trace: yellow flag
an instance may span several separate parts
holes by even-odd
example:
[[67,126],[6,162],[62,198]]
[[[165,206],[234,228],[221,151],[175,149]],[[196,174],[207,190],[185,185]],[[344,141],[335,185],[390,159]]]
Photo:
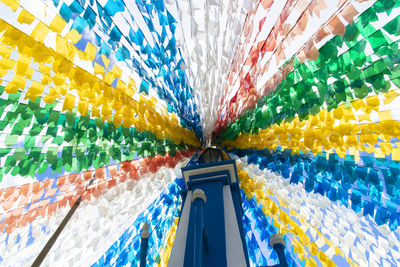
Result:
[[103,105],[102,112],[101,112],[104,119],[108,121],[111,121],[111,117],[112,111],[111,107],[109,106],[105,103]]
[[113,123],[116,128],[120,127],[122,122],[122,118],[121,114],[115,114],[113,119]]
[[66,76],[65,76],[61,74],[56,74],[53,78],[53,80],[55,84],[55,85],[59,86],[64,84],[66,79]]
[[387,110],[385,111],[381,111],[377,114],[379,115],[379,120],[381,121],[388,120],[392,120],[392,117],[391,110]]
[[389,104],[393,101],[395,97],[399,96],[399,92],[398,94],[395,90],[392,90],[386,93],[384,93],[385,98],[384,100],[384,104]]
[[62,17],[56,14],[56,15],[53,19],[50,25],[50,28],[54,31],[60,33],[62,32],[67,23],[66,22]]
[[57,98],[57,94],[55,94],[55,91],[52,87],[50,90],[50,93],[46,95],[43,99],[44,102],[47,103],[53,103],[55,102]]
[[[43,43],[50,30],[47,25],[39,21],[39,22],[34,29],[31,34],[32,37]],[[20,41],[23,42],[23,40]]]
[[361,122],[365,120],[369,122],[371,121],[370,114],[364,114],[362,115],[358,115],[358,119],[360,123]]
[[42,94],[45,86],[40,83],[33,81],[31,86],[28,91],[25,97],[25,99],[29,99],[28,98],[33,101],[35,101],[38,96],[39,98]]
[[15,12],[18,8],[20,5],[20,4],[13,0],[0,0],[0,2],[1,2],[5,4],[12,9],[13,12]]
[[136,90],[136,83],[133,79],[129,77],[128,87],[134,87]]
[[66,37],[67,39],[72,41],[75,45],[81,38],[81,35],[79,33],[76,29],[74,29],[72,30],[65,35],[65,39]]
[[130,97],[132,97],[134,95],[135,91],[130,87],[126,87],[125,90],[125,94]]
[[346,108],[344,111],[344,118],[346,122],[350,121],[351,120],[356,120],[356,118],[354,114],[352,109],[350,108]]
[[72,95],[68,93],[65,95],[65,99],[63,105],[63,111],[68,110],[72,112],[72,110],[75,106],[75,102],[76,96]]
[[8,58],[2,58],[0,61],[0,69],[9,70],[13,68],[16,62],[15,61]]
[[400,161],[400,149],[396,148],[397,149],[393,149],[392,154],[392,160],[396,161]]
[[50,76],[45,74],[43,74],[42,77],[41,82],[43,85],[47,85],[51,83],[52,80]]
[[111,72],[115,74],[118,78],[120,78],[122,74],[122,70],[116,65],[114,65]]
[[5,91],[9,94],[14,94],[18,92],[18,89],[24,90],[26,82],[26,78],[21,76],[15,75],[12,82],[9,82],[5,88]]
[[31,79],[33,75],[34,71],[32,68],[27,68],[24,74],[23,72],[23,74],[26,78]]
[[116,89],[120,91],[120,92],[124,92],[126,87],[126,84],[120,79],[118,79],[117,82]]
[[2,56],[4,58],[8,58],[11,54],[13,50],[13,49],[10,48],[0,43],[0,56]]
[[30,64],[32,60],[28,57],[22,54],[20,54],[18,58],[17,63],[16,74],[20,75],[26,73]]
[[98,108],[94,107],[93,106],[91,115],[94,117],[100,118],[100,112]]
[[2,77],[9,73],[9,72],[10,71],[6,70],[0,68],[0,77]]
[[63,56],[64,57],[68,59],[72,59],[72,56],[70,52],[69,45],[68,41],[64,38],[60,37],[62,36],[57,35],[56,38],[56,48],[57,52]]
[[358,99],[356,100],[351,102],[351,104],[355,110],[359,110],[360,108],[364,108],[366,104],[364,102],[362,99]]
[[89,42],[88,42],[85,49],[85,55],[87,60],[89,60],[93,61],[95,58],[95,57],[97,50],[95,46]]
[[78,109],[78,110],[81,114],[83,116],[87,116],[88,114],[88,105],[87,101],[83,101],[79,100]]
[[41,62],[39,65],[39,71],[43,74],[45,74],[49,76],[51,75],[51,67],[43,64]]
[[392,153],[392,145],[389,143],[385,143],[381,142],[380,145],[381,150],[383,154],[387,155],[391,155],[389,154]]
[[103,76],[105,75],[105,71],[104,67],[99,64],[96,61],[94,64],[94,71],[95,75],[100,74]]
[[106,69],[107,69],[110,62],[110,61],[105,55],[101,55],[103,62],[105,65]]
[[114,81],[116,77],[114,76],[116,75],[111,72],[107,72],[104,78],[104,82],[108,84],[110,84]]
[[339,106],[339,107],[333,110],[333,114],[335,119],[341,119],[343,116],[343,110],[342,106]]
[[377,95],[376,96],[372,96],[367,98],[366,100],[368,107],[368,109],[370,109],[378,111],[379,107],[379,99]]
[[24,9],[22,9],[17,19],[17,21],[21,23],[21,24],[24,23],[30,25],[35,19],[35,17],[30,13]]

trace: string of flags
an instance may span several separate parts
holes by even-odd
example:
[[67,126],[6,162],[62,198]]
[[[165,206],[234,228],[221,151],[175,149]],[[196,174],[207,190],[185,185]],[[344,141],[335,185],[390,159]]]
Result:
[[269,237],[276,232],[284,235],[289,266],[398,266],[400,255],[399,233],[400,215],[400,111],[400,70],[399,66],[400,2],[393,0],[200,0],[196,1],[146,0],[0,0],[0,266],[31,265],[75,202],[80,198],[83,202],[44,261],[43,265],[58,265],[63,258],[65,264],[89,266],[138,264],[139,260],[140,230],[146,220],[150,226],[148,265],[167,266],[176,232],[182,200],[180,194],[185,185],[180,170],[200,147],[214,145],[225,148],[236,161],[241,189],[244,231],[251,267],[277,264],[277,258],[268,244]]

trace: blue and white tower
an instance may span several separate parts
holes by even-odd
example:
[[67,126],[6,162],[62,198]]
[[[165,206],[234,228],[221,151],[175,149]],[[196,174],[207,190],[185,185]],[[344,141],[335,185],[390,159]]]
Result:
[[187,166],[182,169],[187,189],[184,193],[182,211],[174,243],[168,265],[169,267],[192,266],[200,267],[205,266],[249,266],[249,262],[242,223],[242,208],[235,160],[223,160],[222,153],[219,149],[208,148],[204,151],[198,152],[192,159]]
[[[171,253],[169,258],[168,267],[240,267],[249,266],[249,261],[242,222],[243,213],[240,193],[240,189],[235,161],[231,159],[223,160],[223,155],[221,150],[213,148],[207,148],[196,153],[186,167],[182,168],[182,173],[185,181],[186,189],[182,192],[183,202],[179,223]],[[280,263],[271,267],[288,267],[285,255],[285,242],[280,234],[273,234],[270,238],[270,245],[278,255]],[[142,231],[141,266],[145,266],[147,249],[148,225],[145,224]]]

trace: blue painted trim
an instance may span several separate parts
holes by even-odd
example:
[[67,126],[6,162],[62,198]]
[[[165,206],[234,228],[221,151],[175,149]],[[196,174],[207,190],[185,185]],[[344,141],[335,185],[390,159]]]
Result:
[[199,174],[193,175],[191,175],[188,177],[190,181],[200,178],[212,176],[225,175],[230,176],[230,174],[229,170],[225,170],[221,171],[211,172]]
[[228,179],[229,183],[232,183],[229,170],[224,170],[222,171],[211,172],[200,174],[195,175],[191,175],[187,178],[189,178],[189,181],[191,181],[202,178],[216,176],[224,175],[228,176]]
[[[225,164],[227,168],[232,166],[233,165],[234,174],[235,174],[236,181],[238,181],[238,178],[236,164],[235,160],[227,160],[225,161],[215,162],[189,166],[187,165],[183,168],[181,168],[181,172],[183,177],[185,178],[185,171],[189,171],[196,170],[213,167],[220,166],[225,166]],[[232,182],[232,178],[230,174],[229,175],[230,184]],[[188,180],[190,180],[189,176],[188,178],[187,176]],[[210,172],[210,174],[212,173],[214,172]]]
[[190,190],[194,190],[194,188],[195,186],[200,184],[212,182],[217,181],[221,181],[223,185],[228,185],[228,182],[226,176],[220,175],[222,176],[207,178],[199,180],[195,180],[191,181],[188,182],[188,186]]
[[186,166],[181,169],[183,174],[184,171],[192,170],[196,169],[205,168],[211,167],[224,165],[235,164],[235,160],[226,160],[224,161],[214,162],[201,164],[197,165]]

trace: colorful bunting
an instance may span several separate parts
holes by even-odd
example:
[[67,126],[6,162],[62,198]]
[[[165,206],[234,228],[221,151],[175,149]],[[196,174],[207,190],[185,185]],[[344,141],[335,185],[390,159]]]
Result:
[[179,171],[198,148],[212,144],[225,148],[237,161],[244,213],[243,223],[251,266],[275,265],[277,256],[268,245],[269,236],[277,232],[283,234],[286,242],[286,255],[290,266],[399,266],[400,182],[400,114],[400,70],[399,66],[400,4],[394,0],[310,0],[284,1],[262,0],[214,1],[112,0],[100,1],[0,0],[0,247],[0,265],[11,266],[31,264],[79,196],[83,202],[45,260],[46,265],[81,265],[137,265],[139,260],[140,228],[146,220],[150,225],[148,265],[166,266],[174,240],[181,207],[180,191],[185,187]]

